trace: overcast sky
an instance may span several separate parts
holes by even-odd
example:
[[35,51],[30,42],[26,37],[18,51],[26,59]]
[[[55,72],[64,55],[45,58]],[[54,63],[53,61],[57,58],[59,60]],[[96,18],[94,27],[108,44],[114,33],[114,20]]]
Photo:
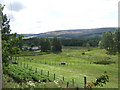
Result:
[[92,28],[111,27],[117,27],[118,25],[118,1],[120,0],[0,0],[1,3],[6,5],[4,10],[4,14],[7,14],[8,18],[12,19],[11,20],[10,24],[11,26],[12,32],[23,33],[39,33],[57,30],[76,29],[85,29]]

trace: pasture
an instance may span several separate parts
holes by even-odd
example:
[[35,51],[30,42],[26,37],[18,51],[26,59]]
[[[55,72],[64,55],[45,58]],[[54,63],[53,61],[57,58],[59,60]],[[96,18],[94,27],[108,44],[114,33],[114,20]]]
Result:
[[[42,69],[44,73],[47,73],[49,71],[51,75],[55,73],[58,81],[62,79],[62,77],[64,77],[66,82],[68,81],[71,82],[73,78],[75,81],[75,85],[79,87],[83,87],[84,83],[83,77],[86,76],[87,78],[87,82],[89,82],[93,81],[99,76],[106,71],[109,76],[110,80],[107,84],[102,87],[107,88],[117,88],[118,86],[118,59],[117,55],[107,55],[105,50],[96,48],[90,48],[90,52],[87,48],[79,47],[65,47],[64,46],[63,51],[64,52],[56,54],[52,53],[47,54],[43,53],[40,55],[35,55],[29,56],[31,55],[25,56],[23,56],[19,57],[19,62],[22,62],[29,65],[30,67],[31,65],[33,69],[38,68],[36,69],[40,72]],[[62,61],[66,63],[66,65],[60,65]],[[40,52],[38,51],[34,51],[34,53]],[[105,63],[96,63],[98,62],[105,62]],[[82,55],[83,51],[85,54],[86,55]],[[108,63],[106,64],[105,64],[106,62]],[[23,52],[26,53],[28,52]],[[31,53],[33,53],[32,51]]]
[[[55,75],[55,81],[62,81],[64,77],[64,81],[63,83],[66,84],[67,82],[72,83],[74,78],[74,86],[76,87],[83,88],[84,84],[84,77],[85,75],[87,79],[87,83],[95,81],[97,77],[98,77],[104,73],[106,71],[109,76],[109,79],[110,81],[106,83],[103,87],[93,87],[96,88],[118,88],[118,59],[117,55],[107,55],[105,50],[97,48],[90,48],[90,50],[86,49],[88,48],[78,47],[63,47],[63,52],[57,54],[53,53],[43,53],[39,51],[35,51],[27,52],[28,51],[22,52],[22,56],[19,56],[19,59],[16,61],[20,64],[17,65],[23,64],[21,65],[24,66],[29,65],[27,66],[32,68],[31,69],[35,71],[37,68],[37,72],[40,74],[42,70],[42,74],[44,75],[47,75],[49,70],[49,74],[50,78],[54,78],[54,73]],[[65,63],[65,65],[61,65],[61,61]],[[67,87],[62,84],[61,87],[66,88],[64,87]],[[52,85],[53,87],[55,86],[53,85]]]

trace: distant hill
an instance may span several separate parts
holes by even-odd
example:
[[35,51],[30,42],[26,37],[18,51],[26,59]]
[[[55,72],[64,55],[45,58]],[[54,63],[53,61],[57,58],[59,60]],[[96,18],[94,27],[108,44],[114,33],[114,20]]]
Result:
[[103,32],[110,31],[114,31],[118,28],[113,27],[109,28],[101,28],[87,29],[78,29],[64,30],[60,30],[43,33],[37,34],[24,34],[24,35],[26,39],[29,38],[34,38],[49,37],[53,37],[57,36],[55,37],[66,38],[80,38],[95,37],[100,37],[101,36]]

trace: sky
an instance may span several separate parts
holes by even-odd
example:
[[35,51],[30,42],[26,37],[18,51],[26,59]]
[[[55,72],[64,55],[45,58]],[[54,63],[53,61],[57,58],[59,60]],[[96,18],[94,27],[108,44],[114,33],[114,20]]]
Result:
[[78,29],[88,29],[93,28],[112,27],[118,27],[118,1],[120,0],[0,0],[0,4],[1,3],[6,5],[4,9],[4,14],[7,14],[8,18],[10,18],[11,22],[10,23],[11,29],[13,33],[16,32],[20,34],[30,34],[35,33],[33,34],[41,33],[58,30]]

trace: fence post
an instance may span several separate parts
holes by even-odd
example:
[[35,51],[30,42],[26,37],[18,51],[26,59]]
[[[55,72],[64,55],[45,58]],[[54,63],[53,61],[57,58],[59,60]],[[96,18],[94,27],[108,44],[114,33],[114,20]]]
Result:
[[54,81],[55,79],[55,72],[54,74]]
[[64,75],[63,77],[63,82],[64,80]]
[[49,70],[48,72],[48,78],[49,76]]
[[74,79],[72,79],[73,86],[74,88]]
[[84,76],[84,88],[86,88],[86,76]]
[[35,71],[37,74],[37,67]]
[[67,82],[67,89],[69,85],[69,82]]
[[43,74],[43,70],[41,70],[41,76]]

